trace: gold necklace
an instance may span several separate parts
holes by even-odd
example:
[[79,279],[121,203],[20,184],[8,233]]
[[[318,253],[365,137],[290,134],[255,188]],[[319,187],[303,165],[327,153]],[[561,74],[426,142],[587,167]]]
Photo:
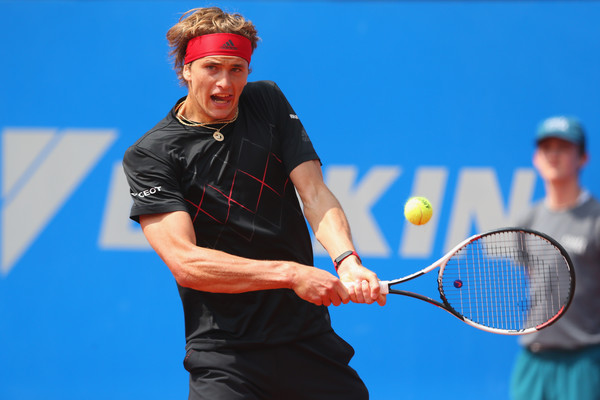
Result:
[[[234,117],[230,120],[219,122],[210,122],[204,123],[188,120],[190,119],[185,118],[181,112],[182,107],[185,102],[185,100],[179,104],[176,109],[176,117],[178,121],[184,125],[188,126],[197,127],[202,127],[214,130],[213,138],[219,142],[224,140],[224,135],[220,131],[225,128],[228,124],[235,122],[237,118],[239,113],[239,108],[236,108],[236,113]],[[218,128],[208,126],[214,124],[225,124]]]

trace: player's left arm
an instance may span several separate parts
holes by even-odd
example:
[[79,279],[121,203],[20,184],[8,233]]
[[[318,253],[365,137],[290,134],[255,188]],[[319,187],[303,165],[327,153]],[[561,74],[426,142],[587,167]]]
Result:
[[[324,246],[332,260],[347,250],[355,250],[351,235],[351,230],[346,216],[338,200],[324,183],[320,164],[317,159],[300,164],[291,172],[290,177],[303,203],[305,216],[315,234],[316,239]],[[363,266],[359,258],[353,255],[348,257],[342,262],[337,271],[342,281],[355,284],[350,290],[351,301],[361,303],[372,303],[376,301],[381,305],[385,305],[386,297],[380,293],[379,281],[376,274]]]

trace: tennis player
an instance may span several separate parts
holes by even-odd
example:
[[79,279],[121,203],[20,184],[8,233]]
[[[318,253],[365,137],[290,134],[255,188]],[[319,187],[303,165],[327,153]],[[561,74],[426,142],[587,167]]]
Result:
[[[354,370],[348,364],[355,351],[333,331],[326,306],[350,302],[385,304],[386,296],[380,293],[377,275],[363,266],[351,239],[350,227],[339,203],[323,182],[320,161],[300,120],[277,85],[272,81],[247,82],[252,54],[258,42],[256,27],[242,16],[213,7],[189,10],[167,33],[177,75],[188,90],[160,122],[127,150],[123,161],[133,200],[130,218],[139,222],[149,243],[173,273],[182,300],[185,318],[186,352],[184,365],[190,374],[190,399],[368,399],[367,388]],[[313,266],[312,246],[305,218],[334,262],[339,277]],[[343,282],[355,284],[349,293]]]
[[540,124],[536,137],[537,144],[533,159],[534,165],[544,182],[546,196],[517,225],[544,232],[559,241],[568,252],[574,264],[576,283],[573,301],[564,315],[552,325],[538,332],[520,337],[520,342],[524,348],[517,361],[513,374],[511,388],[513,400],[546,400],[555,399],[600,400],[600,204],[588,191],[581,187],[579,176],[588,159],[584,129],[577,119],[563,116],[548,118]]

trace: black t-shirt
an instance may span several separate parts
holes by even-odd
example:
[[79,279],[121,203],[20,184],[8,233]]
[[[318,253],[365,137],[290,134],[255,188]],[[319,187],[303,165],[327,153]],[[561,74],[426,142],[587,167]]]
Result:
[[[198,246],[209,248],[252,259],[295,261],[307,265],[313,265],[312,247],[306,223],[289,173],[300,164],[318,157],[301,123],[283,94],[273,81],[249,82],[240,97],[238,119],[221,130],[225,138],[221,143],[213,138],[214,130],[204,127],[192,127],[181,124],[175,117],[175,106],[167,116],[126,151],[123,163],[134,201],[130,216],[138,222],[140,215],[178,211],[187,211],[192,218]],[[203,349],[283,343],[332,330],[326,307],[314,305],[299,298],[291,289],[280,289],[231,294],[204,292],[178,286],[184,308],[187,348]]]

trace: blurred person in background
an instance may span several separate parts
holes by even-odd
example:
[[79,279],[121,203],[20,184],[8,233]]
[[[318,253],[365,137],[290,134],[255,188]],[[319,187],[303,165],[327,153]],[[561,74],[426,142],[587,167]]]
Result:
[[533,157],[533,164],[544,183],[545,197],[523,216],[516,225],[545,233],[559,241],[569,254],[574,264],[576,283],[573,301],[564,316],[552,325],[538,332],[520,337],[519,341],[523,348],[517,359],[511,382],[511,396],[513,400],[600,400],[600,203],[580,183],[580,173],[588,161],[585,130],[576,118],[556,115],[541,122],[535,136],[536,146]]

